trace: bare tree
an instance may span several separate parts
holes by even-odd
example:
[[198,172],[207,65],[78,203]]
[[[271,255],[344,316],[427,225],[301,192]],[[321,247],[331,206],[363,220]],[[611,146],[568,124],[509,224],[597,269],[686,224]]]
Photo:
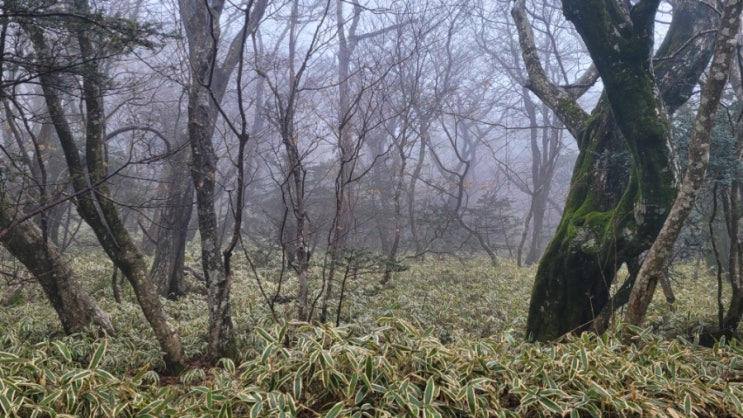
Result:
[[179,0],[179,9],[189,43],[189,58],[192,80],[189,91],[188,118],[188,133],[192,156],[191,172],[196,194],[203,268],[208,290],[209,322],[209,334],[207,356],[215,361],[221,357],[231,357],[234,353],[234,341],[230,302],[231,276],[226,273],[222,256],[215,205],[215,190],[217,159],[212,139],[218,108],[230,76],[242,55],[245,36],[254,31],[261,19],[266,6],[266,1],[250,2],[245,6],[245,13],[250,13],[250,24],[243,27],[229,44],[225,58],[219,64],[218,53],[221,40],[220,19],[224,10],[225,2],[221,0],[204,1],[190,0]]
[[[478,46],[487,53],[495,69],[513,81],[506,86],[514,91],[513,97],[522,103],[512,103],[516,115],[527,118],[528,146],[531,156],[530,175],[519,173],[506,161],[498,161],[499,165],[513,185],[529,196],[528,209],[524,217],[524,225],[516,256],[518,263],[532,264],[537,262],[544,248],[545,234],[545,222],[554,174],[563,148],[562,140],[564,128],[546,104],[535,102],[526,87],[527,73],[520,58],[521,54],[513,23],[504,17],[490,16],[484,8],[481,19],[483,24],[477,33]],[[569,53],[575,42],[569,42],[576,36],[565,29],[566,24],[558,17],[561,13],[556,5],[541,3],[539,12],[533,13],[532,25],[540,25],[534,43],[545,67],[544,71],[565,85],[570,83],[569,70],[576,64]],[[580,96],[597,80],[598,74],[594,69],[587,74],[575,96]],[[567,49],[566,57],[561,56]],[[518,127],[509,126],[512,130]]]
[[[306,24],[303,20],[304,13],[300,15],[300,2],[295,0],[290,3],[290,9],[287,23],[288,27],[286,65],[286,70],[279,73],[272,73],[261,62],[256,62],[256,71],[265,81],[272,94],[272,105],[274,112],[270,118],[278,133],[284,158],[283,177],[280,181],[285,212],[281,226],[281,242],[289,256],[298,278],[298,289],[296,299],[297,315],[300,320],[309,320],[309,259],[311,255],[311,248],[309,222],[305,184],[306,178],[306,169],[304,163],[305,152],[301,147],[300,134],[297,129],[297,118],[301,95],[305,89],[305,78],[312,61],[312,57],[325,42],[324,36],[325,24],[331,9],[330,0],[317,4],[319,11],[310,24]],[[313,14],[313,9],[307,9],[305,14]],[[308,34],[303,35],[303,30],[309,26]],[[306,45],[302,42],[306,37]]]
[[[0,240],[4,248],[17,259],[34,275],[57,314],[66,333],[80,332],[93,323],[110,334],[116,334],[113,325],[94,300],[87,294],[49,235],[49,211],[65,201],[58,196],[50,196],[49,190],[55,187],[48,180],[49,174],[44,151],[48,145],[48,125],[42,123],[38,130],[33,129],[34,122],[22,112],[22,106],[12,92],[2,92],[7,127],[14,141],[8,141],[6,134],[0,142],[0,150],[9,163],[0,169]],[[2,27],[2,39],[6,39],[9,22],[5,20]],[[32,144],[31,150],[26,149],[25,143]],[[12,152],[14,142],[17,152]],[[3,69],[0,62],[0,75]],[[4,50],[4,42],[0,47]]]

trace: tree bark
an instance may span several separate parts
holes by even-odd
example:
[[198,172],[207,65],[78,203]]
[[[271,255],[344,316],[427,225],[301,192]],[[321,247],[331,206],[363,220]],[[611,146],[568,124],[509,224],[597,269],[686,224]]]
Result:
[[85,291],[76,278],[72,270],[52,243],[44,239],[42,232],[33,222],[27,221],[15,224],[17,209],[15,203],[11,201],[0,190],[0,243],[34,275],[57,314],[66,333],[73,333],[82,331],[91,324],[94,324],[113,336],[116,331],[109,319],[96,303]]
[[736,38],[740,25],[740,17],[743,0],[730,0],[725,2],[721,19],[721,25],[718,31],[714,55],[709,73],[702,90],[699,109],[698,108],[691,140],[689,144],[689,159],[685,176],[679,192],[658,236],[646,255],[639,272],[628,303],[625,319],[628,324],[638,325],[642,322],[652,298],[656,284],[665,274],[665,268],[675,243],[687,218],[693,207],[697,196],[703,184],[709,160],[711,131],[720,99],[728,78],[732,58],[736,50]]
[[156,230],[156,246],[154,259],[149,273],[152,280],[155,284],[160,295],[168,298],[175,299],[185,294],[184,272],[185,254],[185,249],[188,239],[188,226],[192,214],[194,190],[188,175],[188,163],[189,159],[188,150],[177,147],[174,154],[168,163],[167,189],[163,207],[159,208],[158,221],[155,226]]
[[[709,231],[713,231],[714,220],[718,196],[717,190],[720,182],[724,186],[718,198],[722,201],[724,220],[727,234],[728,270],[731,286],[730,302],[726,313],[722,299],[722,271],[720,259],[720,250],[715,244],[715,240],[712,241],[717,268],[718,286],[718,304],[719,328],[718,333],[730,338],[735,335],[743,314],[743,272],[741,268],[743,264],[743,244],[739,238],[739,222],[743,216],[740,210],[741,198],[741,182],[740,175],[736,174],[736,170],[731,170],[730,181],[715,181],[712,197],[714,200],[712,217],[709,222]],[[733,87],[738,101],[743,101],[743,46],[739,43],[737,47],[736,67],[737,71],[731,71],[729,80]],[[736,137],[736,145],[735,156],[739,162],[743,156],[743,129],[742,112],[738,116],[734,130]]]
[[658,1],[640,1],[629,10],[622,2],[580,1],[563,1],[563,11],[583,38],[605,86],[604,94],[590,116],[581,109],[570,90],[553,85],[542,71],[524,11],[524,1],[519,0],[512,11],[518,29],[522,52],[529,74],[528,86],[555,112],[578,142],[579,152],[563,216],[556,233],[539,264],[527,321],[527,335],[530,340],[554,340],[566,333],[587,330],[609,299],[609,288],[619,267],[648,248],[659,231],[675,197],[675,171],[666,110],[673,111],[686,100],[711,55],[708,35],[696,35],[717,27],[718,15],[706,5],[696,2],[679,2],[674,9],[674,20],[656,56],[662,57],[654,65],[651,56],[653,40],[653,23]]

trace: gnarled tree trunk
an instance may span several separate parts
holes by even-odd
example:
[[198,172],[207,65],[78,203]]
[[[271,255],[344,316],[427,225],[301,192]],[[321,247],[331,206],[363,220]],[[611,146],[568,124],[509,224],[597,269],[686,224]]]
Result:
[[719,16],[709,5],[694,1],[678,2],[674,8],[673,22],[657,54],[661,59],[652,63],[653,29],[657,0],[642,0],[629,9],[626,3],[618,1],[592,2],[564,0],[562,5],[565,16],[573,23],[583,39],[604,83],[604,94],[590,116],[581,109],[569,89],[559,87],[550,82],[542,71],[524,11],[524,1],[518,1],[512,12],[518,28],[522,51],[529,73],[528,88],[535,92],[560,118],[578,142],[579,151],[562,220],[538,267],[527,322],[527,336],[534,341],[556,339],[566,333],[587,330],[609,299],[609,288],[619,267],[649,248],[661,228],[676,195],[675,165],[667,114],[685,102],[709,59],[712,48],[707,30],[716,28]]

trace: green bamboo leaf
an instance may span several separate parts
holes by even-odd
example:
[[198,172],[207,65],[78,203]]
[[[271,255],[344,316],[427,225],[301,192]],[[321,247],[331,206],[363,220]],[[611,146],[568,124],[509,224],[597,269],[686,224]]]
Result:
[[733,392],[731,388],[728,388],[726,396],[729,397],[734,404],[738,413],[743,414],[743,404],[739,398]]
[[258,326],[255,330],[266,342],[271,343],[276,343],[276,339],[263,329],[259,327]]
[[262,402],[258,402],[253,405],[250,410],[250,416],[251,418],[255,418],[259,417],[262,407]]
[[145,415],[158,414],[160,410],[163,406],[163,401],[158,399],[158,400],[153,401],[140,410],[138,417],[140,414]]
[[59,340],[55,340],[52,344],[54,345],[57,350],[67,362],[68,362],[72,361],[72,357],[71,353],[69,349],[65,343]]
[[206,405],[208,410],[211,411],[213,410],[213,401],[214,403],[213,396],[213,392],[212,390],[208,390],[206,393]]
[[32,413],[32,417],[37,416],[38,416],[38,412],[41,412],[45,414],[43,416],[51,418],[57,418],[57,412],[53,409],[49,407],[39,406],[37,410],[36,410]]
[[359,376],[359,374],[355,372],[352,375],[346,390],[346,396],[347,398],[351,398],[355,392]]
[[580,347],[579,354],[581,363],[583,367],[583,369],[588,369],[589,365],[586,352],[585,347]]
[[266,346],[261,356],[261,363],[264,364],[268,363],[268,359],[277,351],[277,347],[273,345],[270,345]]
[[691,396],[687,393],[684,398],[684,413],[687,417],[691,416],[692,412],[692,405]]
[[107,348],[108,343],[108,339],[104,338],[102,342],[98,346],[95,351],[88,365],[88,369],[94,369],[98,368],[101,362]]
[[288,325],[285,323],[284,323],[279,330],[278,338],[275,341],[281,342],[284,341],[288,330]]
[[430,405],[432,402],[437,388],[433,379],[433,377],[430,377],[427,382],[424,393],[423,404],[426,405]]
[[295,376],[293,384],[293,395],[295,399],[299,400],[301,395],[303,383],[302,385],[302,375],[298,373]]
[[601,386],[595,382],[591,382],[590,384],[590,388],[595,392],[599,394],[600,396],[608,398],[611,398],[611,395]]
[[53,403],[62,396],[64,392],[60,389],[58,389],[48,395],[42,399],[39,403],[40,406],[48,406]]
[[222,406],[217,416],[219,418],[231,418],[233,417],[231,405],[227,402],[222,405]]
[[478,405],[477,400],[474,388],[471,385],[466,387],[467,402],[471,413],[474,417],[477,413]]
[[588,403],[582,407],[582,409],[589,413],[592,417],[597,418],[601,418],[602,414],[599,408],[593,403]]
[[129,404],[127,403],[120,403],[116,405],[115,405],[112,411],[112,415],[113,417],[126,416],[128,417],[132,415],[126,413],[125,415],[125,411]]
[[570,398],[569,397],[569,395],[564,391],[560,389],[544,389],[539,392],[540,396],[547,397],[556,397],[562,399]]
[[373,364],[371,356],[370,356],[366,358],[365,365],[365,374],[367,378],[371,381],[373,378]]
[[6,352],[0,352],[0,363],[5,364],[10,364],[14,362],[18,362],[22,363],[26,361],[17,355],[12,353]]
[[5,416],[10,416],[14,415],[14,412],[11,406],[11,403],[6,394],[6,391],[3,391],[0,395],[0,406],[4,412]]
[[628,404],[626,400],[620,397],[615,397],[611,400],[615,408],[621,411],[626,409],[628,408]]
[[338,402],[331,408],[325,416],[327,418],[335,418],[339,416],[339,415],[342,411],[344,406],[344,402]]
[[560,416],[564,415],[564,410],[556,403],[550,399],[544,397],[540,397],[538,400],[539,403],[548,410]]
[[278,406],[279,410],[284,411],[286,410],[286,399],[282,392],[281,393],[277,395],[278,399]]
[[297,408],[294,399],[291,397],[287,396],[286,398],[287,402],[287,405],[289,409],[289,412],[291,412],[292,416],[296,417],[297,415]]
[[321,361],[320,363],[322,367],[326,368],[333,367],[334,363],[333,359],[329,352],[325,350],[321,350]]
[[434,407],[430,406],[426,408],[424,412],[424,416],[427,418],[442,418],[442,414]]
[[356,394],[354,401],[355,405],[359,405],[364,399],[369,390],[369,386],[362,386]]
[[67,384],[85,379],[92,374],[90,370],[71,370],[63,375],[61,378],[61,381]]
[[233,360],[229,358],[221,358],[218,363],[220,365],[230,374],[234,374],[236,370],[235,364]]
[[105,370],[101,369],[96,369],[94,372],[95,375],[102,378],[103,379],[108,382],[115,382],[119,380],[109,372]]
[[77,390],[76,392],[72,386],[74,385],[71,385],[70,390],[65,391],[65,405],[67,410],[71,410],[73,409],[76,402],[77,394]]

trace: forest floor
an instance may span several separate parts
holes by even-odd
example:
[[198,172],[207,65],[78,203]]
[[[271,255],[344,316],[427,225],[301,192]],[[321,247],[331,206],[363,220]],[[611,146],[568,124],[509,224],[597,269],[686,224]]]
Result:
[[[637,338],[628,346],[617,336],[625,327],[619,322],[604,336],[585,334],[557,344],[524,343],[523,332],[534,268],[519,268],[505,260],[495,268],[484,258],[443,258],[411,262],[385,286],[379,285],[379,273],[371,272],[346,279],[340,315],[336,315],[337,299],[331,309],[333,324],[306,324],[283,320],[293,315],[293,303],[277,304],[274,314],[282,323],[276,323],[257,287],[258,279],[268,293],[278,288],[279,271],[269,265],[258,269],[258,278],[245,266],[237,269],[233,290],[233,313],[240,358],[224,359],[213,366],[201,360],[206,346],[207,310],[200,283],[193,281],[193,291],[180,300],[164,302],[182,337],[191,368],[177,377],[160,376],[161,353],[127,285],[123,286],[124,302],[114,303],[110,283],[110,266],[91,256],[74,258],[71,265],[117,327],[117,336],[105,336],[94,330],[66,337],[40,290],[30,282],[11,306],[0,309],[0,416],[139,416],[143,417],[274,416],[482,416],[664,416],[743,417],[743,347],[737,341],[721,342],[710,348],[696,344],[697,335],[714,324],[717,310],[717,285],[713,274],[701,266],[679,265],[672,272],[676,303],[670,306],[657,294],[644,329],[636,329]],[[294,283],[290,277],[282,286],[284,295],[292,295]],[[320,282],[322,269],[314,267],[315,281]],[[0,295],[9,287],[0,283]]]

